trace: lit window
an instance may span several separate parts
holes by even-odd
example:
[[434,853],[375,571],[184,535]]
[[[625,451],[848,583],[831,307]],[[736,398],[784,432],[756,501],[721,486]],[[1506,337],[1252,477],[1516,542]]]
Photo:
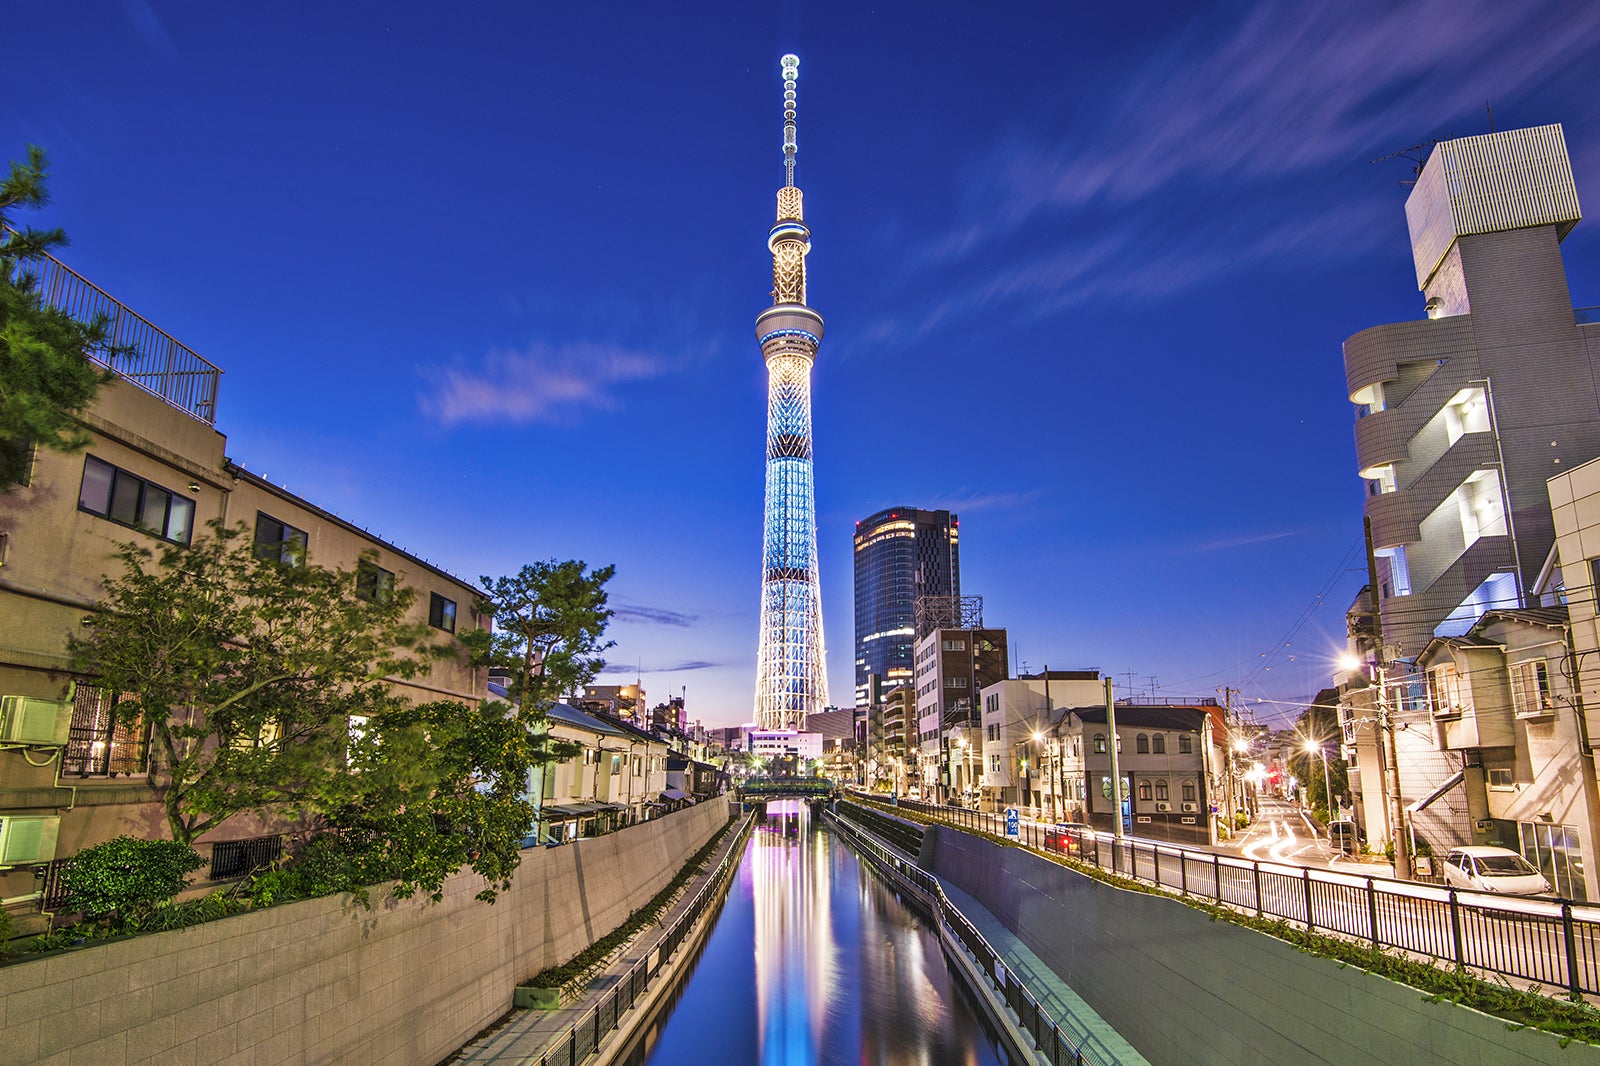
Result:
[[1107,752],[1107,746],[1105,734],[1095,734],[1093,741],[1093,749],[1096,754],[1102,754]]

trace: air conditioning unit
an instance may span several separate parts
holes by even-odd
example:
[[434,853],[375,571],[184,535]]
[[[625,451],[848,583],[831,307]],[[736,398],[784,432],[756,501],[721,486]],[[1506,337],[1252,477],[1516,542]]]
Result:
[[1160,801],[1155,804],[1155,809],[1159,812],[1171,812],[1171,806],[1170,802]]
[[63,746],[67,744],[74,706],[71,700],[54,700],[12,695],[0,697],[0,743],[23,744],[45,746]]
[[1198,806],[1197,802],[1184,802],[1182,805],[1182,810],[1186,812],[1193,812],[1197,810]]
[[0,816],[0,867],[47,863],[55,858],[60,819],[57,815]]

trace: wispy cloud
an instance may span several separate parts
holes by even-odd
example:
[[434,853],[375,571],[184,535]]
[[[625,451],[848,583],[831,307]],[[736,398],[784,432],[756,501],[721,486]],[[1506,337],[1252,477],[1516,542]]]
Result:
[[537,341],[522,350],[491,350],[478,366],[456,365],[426,371],[434,388],[418,397],[423,409],[445,426],[478,419],[494,419],[516,423],[569,422],[585,410],[614,410],[620,406],[619,390],[627,384],[658,377],[673,368],[669,361],[656,353],[633,350],[615,344],[584,342],[554,347]]
[[1043,488],[1024,491],[1008,491],[984,493],[960,490],[953,494],[938,498],[940,507],[955,512],[966,512],[1020,509],[1035,503],[1047,493]]
[[700,619],[697,615],[643,605],[619,604],[613,606],[613,616],[616,620],[685,628],[694,626]]
[[[1437,124],[1482,112],[1484,100],[1518,100],[1558,70],[1577,69],[1600,45],[1600,6],[1544,5],[1563,33],[1529,33],[1541,17],[1532,5],[1429,0],[1401,7],[1379,4],[1266,4],[1233,19],[1199,16],[1082,109],[1087,117],[1062,135],[1058,107],[1023,114],[955,168],[958,206],[947,231],[900,250],[901,273],[886,280],[896,312],[859,330],[853,349],[911,346],[982,312],[1000,310],[1020,324],[1046,319],[1088,302],[1161,299],[1250,264],[1298,257],[1347,258],[1405,237],[1399,192],[1387,178],[1405,176],[1404,163],[1395,163],[1361,195],[1325,196],[1317,185],[1332,168],[1349,167],[1430,135],[1479,133],[1488,120],[1454,131]],[[1594,109],[1592,100],[1573,100],[1572,108]],[[989,279],[978,287],[967,281],[975,272]]]
[[1203,553],[1227,550],[1274,541],[1301,535],[1308,531],[1303,529],[1293,529],[1240,535],[1203,542],[1174,549],[1175,551],[1187,553]]

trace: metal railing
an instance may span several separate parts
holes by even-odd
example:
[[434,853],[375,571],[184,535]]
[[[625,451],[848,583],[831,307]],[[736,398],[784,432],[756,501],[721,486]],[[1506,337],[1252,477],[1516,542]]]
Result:
[[246,839],[217,842],[213,845],[210,874],[212,881],[244,876],[270,865],[281,856],[283,848],[283,838],[277,834]]
[[215,421],[220,369],[50,255],[45,253],[16,264],[15,273],[32,275],[43,302],[86,324],[102,314],[106,320],[106,342],[114,354],[88,352],[89,357],[116,372],[118,376],[211,426]]
[[604,997],[572,1026],[565,1037],[541,1056],[539,1066],[576,1066],[597,1053],[606,1035],[619,1026],[620,1019],[648,990],[651,984],[710,907],[720,905],[725,897],[724,889],[742,857],[741,842],[754,819],[747,815],[721,863],[649,953],[632,967]]
[[1018,1024],[1029,1033],[1037,1048],[1053,1066],[1095,1066],[1098,1060],[1055,1019],[975,926],[945,895],[938,880],[841,814],[831,819],[856,850],[866,856],[879,869],[919,893],[945,929],[957,938],[972,958],[978,970],[1016,1016]]
[[[1110,833],[1079,830],[1056,831],[1040,822],[1022,822],[1019,843],[1034,850],[1086,862],[1116,874],[1261,917],[1284,920],[1312,931],[1366,943],[1375,949],[1392,949],[1469,969],[1565,989],[1573,998],[1600,993],[1600,907],[1564,899],[1511,897],[1379,877],[1231,857],[1210,851],[1126,836],[1119,845]],[[907,809],[960,828],[1004,837],[1003,816],[902,800],[892,806],[872,796],[854,794],[883,810]]]

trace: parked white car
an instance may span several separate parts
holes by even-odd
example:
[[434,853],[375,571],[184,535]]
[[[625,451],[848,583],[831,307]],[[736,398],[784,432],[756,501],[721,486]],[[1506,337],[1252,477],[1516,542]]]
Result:
[[1553,889],[1540,872],[1518,853],[1505,848],[1490,846],[1466,846],[1452,849],[1446,858],[1443,872],[1447,884],[1461,888],[1500,894],[1525,896],[1549,894]]

